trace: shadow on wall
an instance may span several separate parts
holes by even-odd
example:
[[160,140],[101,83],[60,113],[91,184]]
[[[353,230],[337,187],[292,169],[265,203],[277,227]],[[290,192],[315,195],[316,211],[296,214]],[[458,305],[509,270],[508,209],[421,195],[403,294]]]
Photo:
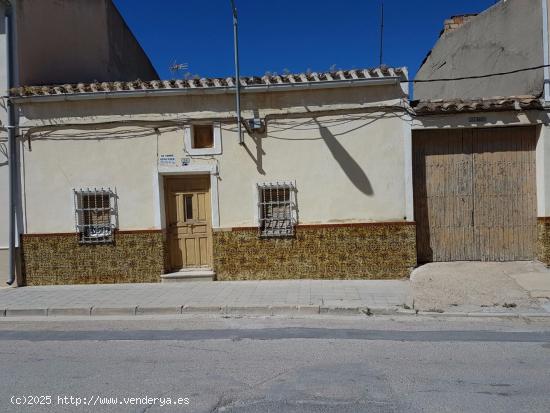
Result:
[[361,167],[353,158],[349,153],[340,143],[327,127],[322,126],[316,119],[315,121],[318,125],[321,136],[333,156],[348,178],[359,191],[366,195],[371,196],[374,194],[372,186],[367,176]]
[[263,158],[266,154],[263,148],[262,142],[266,135],[265,133],[261,134],[257,134],[251,135],[244,132],[246,136],[250,137],[254,144],[256,148],[256,154],[254,155],[251,150],[247,145],[245,141],[242,146],[255,164],[257,169],[258,173],[262,175],[267,175],[263,167]]

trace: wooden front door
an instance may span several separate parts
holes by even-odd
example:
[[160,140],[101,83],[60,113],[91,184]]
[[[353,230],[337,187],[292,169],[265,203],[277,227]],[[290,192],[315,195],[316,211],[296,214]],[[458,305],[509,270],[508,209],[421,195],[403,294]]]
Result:
[[212,239],[210,193],[210,178],[206,176],[190,176],[188,177],[170,177],[165,179],[165,192],[166,220],[170,265],[172,271],[191,268],[212,268]]
[[417,249],[419,262],[446,261],[495,261],[532,260],[535,255],[536,235],[536,192],[535,161],[536,129],[531,127],[511,128],[414,131],[413,151],[415,218],[417,225]]

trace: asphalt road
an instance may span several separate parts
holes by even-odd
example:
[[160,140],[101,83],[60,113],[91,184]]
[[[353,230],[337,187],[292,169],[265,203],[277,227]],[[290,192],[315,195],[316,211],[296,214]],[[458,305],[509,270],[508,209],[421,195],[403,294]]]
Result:
[[405,319],[345,317],[308,319],[188,317],[176,320],[167,318],[114,320],[5,320],[0,322],[0,412],[319,412],[550,412],[550,325],[514,321]]

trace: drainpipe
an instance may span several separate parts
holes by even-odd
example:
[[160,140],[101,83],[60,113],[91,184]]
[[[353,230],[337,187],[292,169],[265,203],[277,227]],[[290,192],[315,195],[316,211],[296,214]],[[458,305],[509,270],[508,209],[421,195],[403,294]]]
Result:
[[[16,243],[15,234],[16,229],[15,225],[16,207],[16,124],[14,104],[9,97],[9,91],[6,98],[7,106],[7,114],[8,152],[9,184],[9,248],[8,277],[7,284],[11,285],[15,282],[16,276],[16,254],[15,247]],[[7,59],[6,57],[7,82],[8,90],[14,87],[14,65],[13,60],[14,56],[13,25],[13,13],[11,4],[7,4],[5,19]]]
[[241,117],[240,98],[240,91],[241,87],[240,80],[240,65],[239,60],[238,37],[238,21],[237,10],[235,6],[234,0],[231,0],[231,3],[233,14],[234,45],[235,72],[235,77],[236,107],[238,128],[239,144],[244,145],[244,137],[242,133]]
[[547,66],[550,64],[549,51],[549,34],[548,9],[548,5],[547,0],[542,0],[543,26],[543,43],[544,69],[544,98],[545,102],[550,102],[550,68]]

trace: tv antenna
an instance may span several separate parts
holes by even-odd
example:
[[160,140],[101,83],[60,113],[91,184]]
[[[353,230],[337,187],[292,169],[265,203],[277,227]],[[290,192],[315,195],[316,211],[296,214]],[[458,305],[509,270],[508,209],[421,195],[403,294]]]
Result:
[[176,77],[180,77],[180,72],[186,71],[189,67],[188,63],[177,63],[177,60],[174,60],[174,61],[169,67],[170,72]]

